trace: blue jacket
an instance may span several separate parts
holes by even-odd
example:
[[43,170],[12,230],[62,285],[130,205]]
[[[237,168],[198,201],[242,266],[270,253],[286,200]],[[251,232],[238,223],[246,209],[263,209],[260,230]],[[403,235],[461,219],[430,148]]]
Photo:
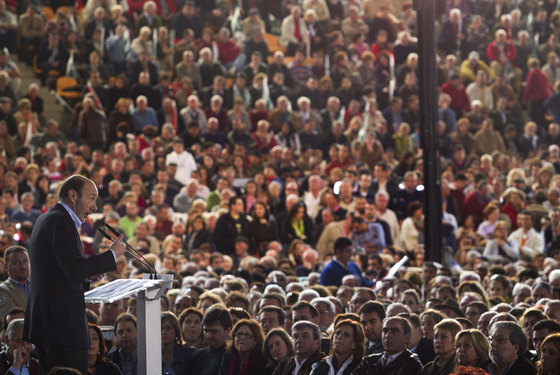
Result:
[[344,268],[340,263],[334,260],[332,260],[322,269],[320,279],[320,284],[325,286],[329,286],[333,285],[338,287],[341,285],[343,277],[347,275],[352,274],[356,275],[361,281],[361,286],[372,286],[372,281],[367,280],[362,277],[360,269],[358,265],[351,261],[348,263],[348,267]]

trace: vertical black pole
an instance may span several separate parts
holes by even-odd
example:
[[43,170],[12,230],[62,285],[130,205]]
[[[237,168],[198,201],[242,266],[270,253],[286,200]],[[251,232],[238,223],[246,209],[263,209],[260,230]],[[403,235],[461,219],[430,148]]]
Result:
[[442,239],[441,229],[442,217],[440,174],[438,170],[439,159],[437,123],[438,119],[437,112],[437,102],[438,98],[435,35],[435,0],[415,0],[415,7],[417,11],[419,47],[419,60],[420,108],[421,146],[423,150],[425,199],[425,227],[424,225],[426,260],[442,262],[442,253],[441,249]]

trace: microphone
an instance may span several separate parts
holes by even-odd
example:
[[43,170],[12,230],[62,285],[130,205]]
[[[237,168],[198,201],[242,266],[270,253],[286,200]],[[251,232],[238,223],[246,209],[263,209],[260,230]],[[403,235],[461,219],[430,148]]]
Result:
[[[157,271],[155,268],[145,257],[129,244],[125,240],[121,241],[125,244],[126,248],[125,252],[130,255],[139,262],[148,268],[153,279],[155,274],[157,276]],[[103,235],[103,236],[111,241],[114,241],[110,234],[109,234],[102,229],[102,227],[97,228]],[[114,235],[118,236],[121,234],[115,229],[106,223],[105,225]]]

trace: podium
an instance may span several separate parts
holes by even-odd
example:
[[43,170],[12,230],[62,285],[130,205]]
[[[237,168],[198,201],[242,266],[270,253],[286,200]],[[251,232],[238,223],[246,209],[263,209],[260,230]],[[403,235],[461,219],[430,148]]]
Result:
[[118,279],[85,293],[85,303],[111,303],[124,298],[135,297],[137,301],[137,369],[139,375],[162,375],[161,330],[161,307],[160,298],[164,290],[171,287],[173,276],[165,274],[152,275],[143,273],[143,279]]

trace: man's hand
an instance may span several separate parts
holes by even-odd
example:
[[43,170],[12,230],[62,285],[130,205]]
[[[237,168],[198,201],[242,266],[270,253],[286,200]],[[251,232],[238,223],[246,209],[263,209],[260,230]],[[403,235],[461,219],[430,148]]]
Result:
[[14,350],[14,357],[13,367],[17,369],[21,369],[27,362],[28,358],[27,359],[28,354],[26,349],[24,345],[21,347]]
[[124,254],[126,250],[126,246],[123,239],[124,239],[124,234],[122,234],[112,243],[111,248],[114,252],[116,256],[116,258],[118,258]]

